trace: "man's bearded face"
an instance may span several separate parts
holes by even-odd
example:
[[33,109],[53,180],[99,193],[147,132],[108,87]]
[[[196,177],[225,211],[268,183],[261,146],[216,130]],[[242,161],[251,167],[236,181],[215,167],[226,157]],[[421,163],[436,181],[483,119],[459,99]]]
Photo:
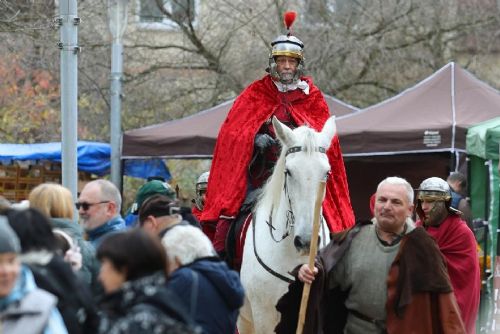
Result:
[[293,80],[296,73],[299,62],[297,58],[286,56],[277,56],[275,60],[277,66],[276,69],[280,77],[280,81],[284,84],[289,84],[293,83]]
[[423,221],[425,225],[436,226],[440,224],[448,215],[448,210],[445,201],[439,200],[431,200],[423,198],[419,200],[424,216]]

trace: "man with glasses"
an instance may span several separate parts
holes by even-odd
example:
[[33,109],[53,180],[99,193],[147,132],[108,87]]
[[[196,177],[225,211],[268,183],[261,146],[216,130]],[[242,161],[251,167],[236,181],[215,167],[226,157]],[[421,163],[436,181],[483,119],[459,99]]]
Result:
[[87,234],[89,240],[96,249],[106,235],[124,230],[126,227],[125,223],[120,214],[121,204],[122,202],[120,193],[114,184],[106,180],[100,179],[89,182],[85,185],[81,192],[77,203],[75,203],[79,213],[81,223]]

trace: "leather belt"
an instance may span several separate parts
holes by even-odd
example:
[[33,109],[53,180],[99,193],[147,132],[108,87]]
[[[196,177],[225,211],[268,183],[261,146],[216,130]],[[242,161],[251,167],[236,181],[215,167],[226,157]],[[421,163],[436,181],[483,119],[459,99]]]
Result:
[[351,314],[361,320],[369,322],[373,324],[382,331],[383,334],[387,333],[386,328],[385,320],[375,319],[365,315],[355,310],[348,310],[350,314]]

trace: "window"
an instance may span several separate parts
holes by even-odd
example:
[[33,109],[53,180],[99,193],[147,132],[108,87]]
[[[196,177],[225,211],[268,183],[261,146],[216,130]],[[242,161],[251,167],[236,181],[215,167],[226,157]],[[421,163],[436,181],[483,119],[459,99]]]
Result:
[[[168,19],[158,7],[156,0],[139,0],[139,22],[147,26],[151,26],[155,28],[175,28],[176,26],[174,20]],[[197,0],[163,0],[164,8],[172,14],[173,19],[178,20],[181,22],[189,22],[194,23],[197,4]]]
[[140,8],[139,12],[140,22],[145,22],[143,23],[152,22],[162,22],[164,17],[163,13],[161,11],[158,7],[156,1],[157,0],[141,0],[140,3]]

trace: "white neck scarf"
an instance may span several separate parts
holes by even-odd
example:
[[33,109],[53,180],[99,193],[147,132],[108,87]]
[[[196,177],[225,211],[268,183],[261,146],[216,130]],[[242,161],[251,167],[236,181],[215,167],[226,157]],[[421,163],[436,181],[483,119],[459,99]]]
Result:
[[280,92],[285,92],[300,89],[307,95],[309,95],[309,88],[310,88],[307,82],[299,79],[298,81],[290,84],[284,84],[278,81],[273,81],[276,86]]

